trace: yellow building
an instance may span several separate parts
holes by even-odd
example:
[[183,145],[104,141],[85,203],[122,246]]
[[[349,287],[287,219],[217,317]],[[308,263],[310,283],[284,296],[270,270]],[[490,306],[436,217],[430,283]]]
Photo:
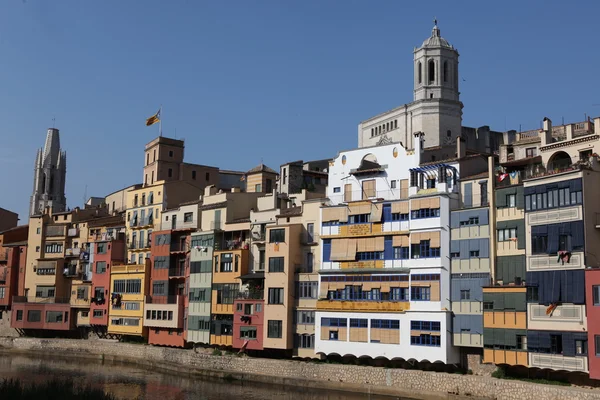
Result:
[[110,271],[110,294],[108,333],[111,334],[147,337],[147,328],[143,328],[144,304],[144,297],[149,294],[150,272],[150,262],[147,258],[143,264],[113,265]]

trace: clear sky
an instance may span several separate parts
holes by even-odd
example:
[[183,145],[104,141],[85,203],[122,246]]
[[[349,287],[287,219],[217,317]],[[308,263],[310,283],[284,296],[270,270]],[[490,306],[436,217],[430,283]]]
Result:
[[412,100],[412,50],[429,36],[436,16],[443,36],[460,52],[461,98],[464,104],[463,125],[476,127],[488,124],[494,130],[537,128],[545,115],[556,123],[583,121],[586,115],[600,116],[600,63],[598,18],[600,7],[599,1],[450,1],[258,0],[220,1],[180,0],[2,0],[0,12],[0,206],[17,212],[26,223],[36,149],[43,145],[46,131],[55,116],[63,149],[67,151],[67,200],[70,208],[82,204],[87,184],[87,196],[101,196],[142,180],[143,146],[158,134],[158,126],[145,127],[144,121],[163,105],[163,135],[186,139],[186,161],[245,171],[263,162],[276,170],[285,161],[334,157],[338,151],[357,146],[357,124],[363,120]]

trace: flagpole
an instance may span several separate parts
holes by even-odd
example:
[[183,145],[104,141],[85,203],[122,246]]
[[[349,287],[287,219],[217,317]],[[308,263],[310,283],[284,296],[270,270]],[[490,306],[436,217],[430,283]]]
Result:
[[159,120],[159,136],[162,136],[162,103],[160,107]]

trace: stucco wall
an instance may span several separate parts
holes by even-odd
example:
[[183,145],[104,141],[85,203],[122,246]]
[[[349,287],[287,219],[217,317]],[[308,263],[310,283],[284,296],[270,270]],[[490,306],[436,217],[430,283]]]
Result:
[[425,399],[447,399],[456,394],[476,398],[504,400],[560,400],[564,399],[581,400],[600,399],[600,391],[577,388],[535,384],[510,380],[501,380],[483,376],[450,374],[409,370],[357,366],[229,356],[214,356],[207,351],[196,353],[191,350],[176,349],[101,341],[89,342],[82,340],[18,338],[0,338],[0,348],[41,353],[55,353],[73,356],[98,356],[105,360],[121,360],[137,362],[149,368],[160,367],[185,373],[209,374],[223,377],[228,375],[237,379],[302,386],[319,387],[374,394],[378,393]]

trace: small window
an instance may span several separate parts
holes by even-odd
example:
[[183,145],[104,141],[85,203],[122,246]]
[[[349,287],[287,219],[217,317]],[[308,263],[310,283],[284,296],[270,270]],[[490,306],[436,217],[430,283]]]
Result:
[[576,355],[587,355],[587,340],[575,340],[575,349]]
[[396,180],[392,180],[390,183],[390,187],[393,189],[395,189],[397,186],[397,182]]
[[270,232],[269,239],[269,243],[284,243],[285,241],[285,229],[271,229]]
[[593,301],[593,305],[596,306],[600,306],[600,285],[594,285],[593,287],[592,285]]
[[196,172],[194,169],[192,172],[192,179],[195,180],[196,180]]
[[522,350],[527,350],[527,336],[525,335],[517,335],[516,340],[517,338],[517,349]]
[[476,251],[470,251],[470,257],[473,257],[478,258],[480,253],[479,250],[474,250]]
[[174,154],[172,150],[170,150],[169,153],[169,157],[172,158]]
[[170,167],[168,170],[168,176],[170,179],[173,175],[173,171]]
[[256,184],[255,187],[255,192],[260,193],[258,192],[262,192],[262,184]]
[[530,148],[526,148],[526,156],[527,158],[534,157],[536,152],[536,148],[534,147]]
[[192,222],[193,218],[193,212],[186,212],[188,213],[184,213],[184,222]]
[[470,300],[470,290],[460,290],[461,300]]
[[333,190],[334,193],[339,193],[341,192],[341,188],[339,187],[334,187]]
[[205,180],[208,181],[210,180],[210,174],[211,173],[207,172],[205,174]]

